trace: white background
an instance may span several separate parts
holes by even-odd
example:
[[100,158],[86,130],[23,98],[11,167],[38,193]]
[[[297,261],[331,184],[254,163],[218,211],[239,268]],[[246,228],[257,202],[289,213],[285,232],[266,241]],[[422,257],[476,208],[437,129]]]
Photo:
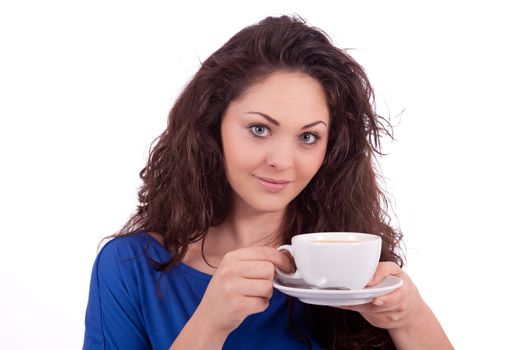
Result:
[[0,237],[0,349],[72,349],[81,348],[90,274],[99,240],[119,229],[135,208],[140,169],[145,165],[149,144],[165,128],[167,114],[179,91],[206,58],[236,32],[268,15],[299,13],[311,24],[326,30],[337,46],[348,48],[367,71],[376,90],[379,113],[392,117],[397,142],[384,144],[388,155],[381,160],[387,189],[394,199],[393,208],[406,239],[407,269],[426,301],[433,309],[457,349],[508,349],[522,342],[522,325],[518,321],[525,310],[523,292],[518,286],[522,273],[524,173],[523,167],[524,89],[523,11],[509,3],[421,2],[317,2],[287,1],[246,2],[232,7],[223,2],[194,1],[181,6],[179,1],[1,1],[0,6]]

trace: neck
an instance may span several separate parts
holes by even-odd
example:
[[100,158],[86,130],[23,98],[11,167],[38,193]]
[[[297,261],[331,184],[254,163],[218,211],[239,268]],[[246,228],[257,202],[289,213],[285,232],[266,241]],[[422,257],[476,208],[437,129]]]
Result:
[[231,245],[233,249],[251,246],[272,245],[279,245],[281,242],[280,224],[282,219],[282,213],[267,213],[254,216],[232,217],[228,218],[224,223],[211,229],[209,234],[214,234],[222,241],[227,242]]
[[204,241],[200,240],[191,244],[186,255],[183,260],[186,264],[206,273],[213,275],[215,269],[220,263],[225,254],[233,250],[247,247],[264,246],[277,247],[282,244],[282,233],[280,229],[281,223],[284,217],[285,210],[278,212],[260,212],[252,209],[235,207],[225,221],[219,225],[209,228]]
[[235,207],[231,212],[227,219],[222,224],[210,228],[207,235],[205,245],[205,251],[211,255],[217,255],[221,256],[229,251],[241,248],[255,246],[269,246],[276,247],[282,244],[282,234],[280,231],[280,226],[284,216],[284,211],[274,212],[259,212],[252,209]]

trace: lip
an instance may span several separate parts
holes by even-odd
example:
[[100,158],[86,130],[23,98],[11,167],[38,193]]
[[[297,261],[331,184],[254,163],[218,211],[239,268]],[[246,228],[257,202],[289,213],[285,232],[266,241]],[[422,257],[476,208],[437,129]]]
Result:
[[273,193],[279,192],[283,190],[283,189],[291,182],[287,180],[277,179],[266,178],[255,176],[257,180],[262,186],[266,191]]

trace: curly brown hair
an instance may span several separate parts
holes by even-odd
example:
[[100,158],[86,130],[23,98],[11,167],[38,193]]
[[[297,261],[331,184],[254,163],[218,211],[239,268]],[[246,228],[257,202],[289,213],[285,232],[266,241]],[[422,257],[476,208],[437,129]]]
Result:
[[[220,125],[222,116],[230,103],[238,98],[251,86],[276,71],[302,72],[316,79],[324,88],[330,113],[330,128],[326,155],[320,169],[304,190],[288,205],[282,226],[283,242],[290,242],[292,236],[306,232],[337,231],[352,231],[373,233],[381,236],[383,241],[381,261],[393,261],[402,266],[404,260],[397,252],[402,236],[401,232],[391,227],[388,212],[388,198],[377,183],[382,179],[374,166],[376,157],[381,155],[380,139],[383,135],[392,136],[390,123],[375,112],[373,90],[363,69],[345,50],[335,47],[327,35],[320,29],[307,25],[305,20],[297,16],[269,17],[240,31],[207,59],[185,88],[170,111],[167,129],[153,142],[147,165],[140,173],[143,184],[138,193],[139,205],[135,213],[115,236],[120,236],[139,231],[156,232],[163,236],[165,246],[171,253],[171,260],[157,265],[161,270],[166,271],[182,260],[188,249],[189,244],[205,238],[209,227],[222,224],[231,209],[232,191],[226,177],[221,146]],[[388,332],[370,325],[359,313],[330,307],[307,305],[307,313],[312,333],[316,340],[329,349],[394,348]]]

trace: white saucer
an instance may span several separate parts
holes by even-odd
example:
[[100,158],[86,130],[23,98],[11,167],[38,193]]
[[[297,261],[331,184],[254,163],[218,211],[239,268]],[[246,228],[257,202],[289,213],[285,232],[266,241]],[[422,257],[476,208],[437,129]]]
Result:
[[284,281],[278,278],[273,283],[274,287],[283,293],[297,298],[305,303],[319,305],[339,306],[346,305],[354,305],[365,304],[371,302],[373,298],[386,294],[400,287],[404,283],[400,278],[393,276],[388,276],[377,285],[358,290],[326,289],[317,289],[307,285],[301,280],[297,280],[292,283]]

